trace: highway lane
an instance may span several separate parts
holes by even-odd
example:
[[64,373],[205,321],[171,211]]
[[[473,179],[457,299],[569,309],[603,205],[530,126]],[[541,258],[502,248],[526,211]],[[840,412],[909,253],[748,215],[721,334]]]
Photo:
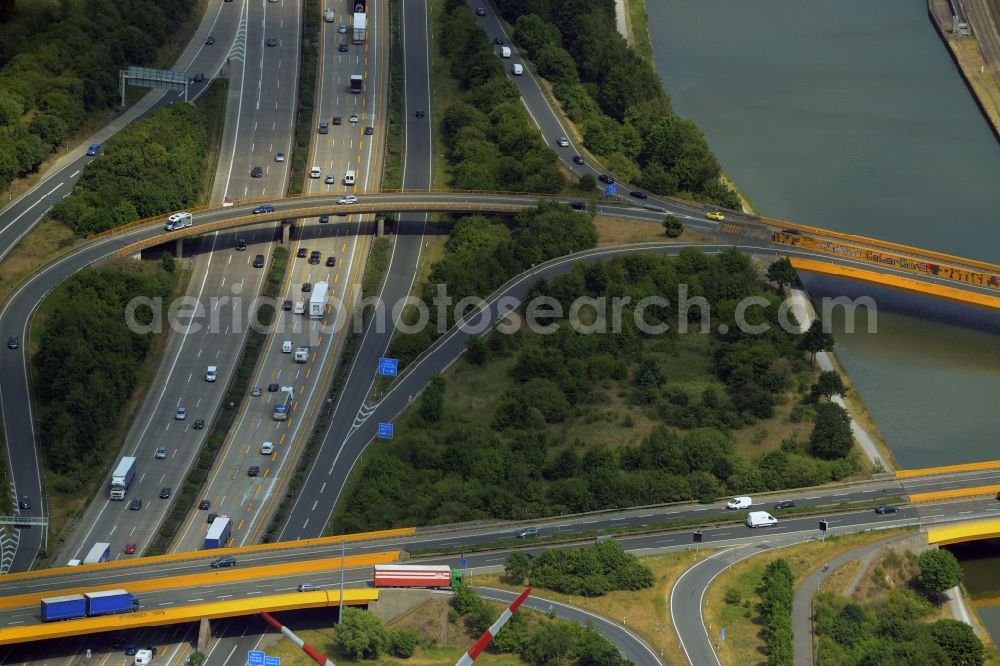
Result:
[[[60,550],[58,564],[83,557],[95,541],[111,542],[115,559],[123,557],[126,543],[136,543],[139,553],[148,545],[172,501],[160,498],[163,488],[178,489],[210,428],[249,329],[241,323],[248,321],[253,296],[260,291],[266,272],[251,266],[255,252],[267,253],[273,235],[273,223],[197,238],[188,297],[193,298],[218,322],[210,327],[190,322],[171,333],[151,391],[144,400],[127,435],[123,454],[138,456],[138,473],[124,502],[109,502],[104,485]],[[236,59],[230,64],[232,91],[227,109],[223,159],[218,162],[212,202],[217,205],[232,195],[283,193],[287,174],[286,163],[278,164],[259,179],[250,177],[250,167],[261,161],[273,162],[269,147],[276,143],[286,151],[290,141],[295,102],[294,86],[280,91],[280,81],[290,72],[297,72],[298,7],[243,3],[232,11],[233,19],[244,24],[238,35],[247,44],[246,60]],[[204,381],[207,365],[219,367],[219,381],[211,383]],[[260,104],[260,88],[278,90],[266,105]],[[247,252],[237,252],[234,248],[237,235],[247,238]],[[279,48],[264,46],[268,34],[281,36]],[[154,453],[159,446],[168,450],[166,460],[154,460]],[[129,510],[129,503],[136,497],[144,502],[140,511]],[[174,417],[177,407],[187,408],[187,419],[178,421]],[[206,422],[205,430],[194,430],[193,423],[200,418]],[[107,461],[102,476],[108,474],[118,460]]]
[[[389,326],[368,325],[349,367],[347,377],[334,406],[334,412],[313,464],[279,537],[284,540],[322,534],[343,488],[338,482],[328,488],[328,476],[322,473],[339,461],[374,383],[378,361],[388,347],[396,324],[394,319]],[[403,54],[405,146],[402,171],[402,188],[411,190],[430,189],[432,181],[433,118],[430,94],[429,53],[426,0],[404,0],[401,4],[401,46]],[[413,287],[426,228],[427,215],[399,215],[390,264],[379,297],[382,303],[394,304],[406,297]]]
[[[302,291],[304,284],[329,283],[331,304],[327,317],[329,321],[352,308],[353,286],[359,281],[369,238],[361,216],[333,217],[336,222],[319,223],[319,217],[311,217],[298,226],[289,248],[292,257],[280,300],[293,302],[293,310],[276,312],[276,327],[269,335],[252,384],[263,389],[261,397],[249,399],[241,408],[241,413],[214,467],[203,496],[212,503],[212,512],[228,516],[234,523],[234,546],[257,542],[310,435],[326,394],[347,331],[329,331],[327,325],[294,313],[307,304],[311,293]],[[376,110],[384,107],[384,79],[379,51],[380,20],[377,7],[369,16],[367,43],[355,44],[338,32],[338,24],[350,22],[340,16],[331,23],[320,21],[320,62],[310,155],[306,165],[320,168],[320,178],[305,178],[305,194],[337,197],[376,189],[381,171],[381,149],[385,125]],[[190,516],[175,544],[176,550],[195,550],[201,547],[208,525],[204,512]],[[268,385],[291,386],[296,395],[293,415],[286,421],[272,420],[273,409],[281,394],[267,391]],[[361,73],[368,84],[362,94],[350,93],[349,76]],[[309,361],[299,364],[283,349],[309,347]],[[320,262],[314,265],[297,254],[320,251]],[[356,171],[356,185],[346,185],[344,177],[348,169]],[[261,455],[263,442],[273,442],[273,454]],[[348,43],[348,52],[337,48],[343,37]],[[365,126],[378,129],[371,136],[363,134]],[[259,467],[258,476],[248,477],[251,467]],[[327,123],[327,133],[319,134],[320,123]]]

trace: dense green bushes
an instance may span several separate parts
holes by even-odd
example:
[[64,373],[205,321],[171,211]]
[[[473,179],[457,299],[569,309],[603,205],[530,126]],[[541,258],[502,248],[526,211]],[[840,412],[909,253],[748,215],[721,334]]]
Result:
[[157,49],[174,29],[189,16],[194,0],[87,0],[83,2],[19,2],[0,27],[0,143],[0,189],[6,189],[13,179],[33,172],[65,138],[80,128],[87,114],[114,104],[118,95],[118,70],[131,65],[148,65],[153,62]]
[[[513,615],[494,638],[488,648],[491,652],[517,654],[529,664],[540,666],[559,664],[574,666],[627,666],[633,663],[623,657],[616,647],[602,635],[589,626],[585,627],[572,622],[550,618],[541,619],[529,618],[522,609]],[[472,634],[477,636],[489,628],[499,614],[497,610],[478,596],[471,588],[463,587],[456,592],[452,599],[452,606]]]
[[565,186],[565,180],[559,168],[556,153],[546,145],[520,101],[518,88],[505,76],[504,66],[493,52],[493,45],[464,2],[447,2],[441,26],[441,37],[438,41],[442,56],[448,60],[451,75],[465,92],[464,100],[451,105],[446,111],[443,122],[444,136],[451,165],[451,182],[454,187],[465,190],[540,192],[558,192]]
[[130,125],[105,143],[104,155],[88,164],[70,195],[53,209],[52,216],[80,235],[88,235],[119,226],[140,218],[156,215],[189,206],[197,202],[202,190],[208,144],[206,120],[202,112],[190,105],[175,104],[154,112],[146,119]]
[[[772,416],[779,404],[800,397],[789,418],[808,421],[814,412],[805,389],[812,372],[795,335],[777,326],[777,296],[763,290],[751,263],[735,250],[712,257],[687,249],[677,258],[639,254],[580,266],[555,280],[536,284],[530,297],[545,295],[562,304],[564,313],[578,296],[613,295],[632,299],[621,308],[620,329],[594,334],[575,331],[564,315],[539,322],[558,325],[552,334],[494,332],[471,344],[469,362],[492,381],[477,385],[477,409],[468,413],[454,407],[458,389],[446,377],[444,405],[407,415],[397,427],[393,447],[368,454],[356,471],[361,478],[332,527],[347,532],[402,525],[457,522],[488,518],[522,519],[608,508],[691,500],[714,501],[718,496],[814,485],[843,478],[858,470],[856,455],[825,460],[811,456],[806,443],[789,438],[778,447],[748,458],[736,454],[730,434]],[[495,249],[511,243],[505,229],[458,228],[449,241],[448,271],[435,266],[432,274],[470,290],[488,288],[475,282],[497,257],[513,255]],[[713,332],[678,333],[678,325],[701,320],[697,307],[680,319],[677,304],[649,307],[643,315],[648,324],[669,323],[671,329],[657,335],[641,331],[634,321],[634,305],[647,296],[677,294],[680,284],[707,300]],[[613,448],[597,437],[585,442],[576,433],[609,419],[617,432],[626,432],[639,418],[653,420],[655,426],[635,432],[633,441]],[[735,323],[737,302],[752,295],[769,305],[745,312],[747,324],[770,324],[771,330],[760,334],[743,333]],[[393,345],[393,355],[419,336],[401,335]],[[728,322],[725,334],[719,331],[719,322]]]
[[509,556],[505,566],[506,574],[520,583],[526,579],[530,585],[542,587],[567,594],[589,597],[600,596],[614,590],[637,590],[651,587],[654,582],[653,572],[635,556],[625,552],[617,541],[609,540],[586,548],[558,549],[547,550],[532,559],[520,551],[516,551]]
[[693,198],[737,209],[741,206],[736,194],[720,181],[720,167],[702,132],[694,123],[676,116],[651,64],[640,57],[617,32],[613,0],[552,0],[541,4],[515,0],[498,5],[503,16],[515,25],[514,38],[534,62],[540,73],[554,83],[554,92],[567,114],[580,128],[586,148],[604,159],[608,170],[655,193]]
[[766,566],[758,592],[761,599],[759,608],[763,621],[763,631],[768,657],[767,666],[791,666],[793,659],[792,611],[794,587],[794,578],[788,563],[785,559],[779,558]]
[[[136,385],[138,372],[149,349],[151,336],[130,332],[124,313],[130,300],[137,297],[167,299],[175,279],[156,265],[149,266],[120,264],[111,267],[83,270],[57,287],[47,299],[53,303],[50,314],[41,327],[38,353],[33,357],[40,439],[51,481],[57,490],[72,491],[93,478],[94,470],[103,470],[117,453],[108,437],[118,425],[121,411]],[[147,307],[135,311],[136,320],[141,324],[150,324],[153,315]]]

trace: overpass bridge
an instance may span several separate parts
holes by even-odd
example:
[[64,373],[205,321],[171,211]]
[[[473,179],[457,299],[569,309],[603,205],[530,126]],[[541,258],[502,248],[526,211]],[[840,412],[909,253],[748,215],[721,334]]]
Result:
[[[805,251],[810,257],[795,256],[791,261],[797,269],[849,278],[1000,310],[1000,265],[852,234],[846,234],[764,217],[734,215],[732,221],[717,223],[715,231],[738,245],[741,237],[765,244],[780,253],[783,249]],[[126,256],[160,245],[175,243],[179,251],[184,238],[266,222],[282,221],[283,239],[286,243],[296,220],[310,217],[366,214],[385,215],[412,212],[511,214],[544,203],[567,203],[566,198],[531,194],[447,191],[397,191],[366,194],[352,205],[341,205],[335,196],[294,196],[276,200],[240,202],[220,207],[194,209],[196,224],[178,231],[156,233],[166,219],[166,215],[146,219],[92,236],[89,240],[96,241],[135,235],[140,237],[117,250],[117,255]],[[647,220],[659,220],[668,210],[617,200],[598,202],[593,208],[601,214]],[[687,205],[688,217],[701,220],[702,209]],[[274,211],[254,214],[254,208],[269,202]]]

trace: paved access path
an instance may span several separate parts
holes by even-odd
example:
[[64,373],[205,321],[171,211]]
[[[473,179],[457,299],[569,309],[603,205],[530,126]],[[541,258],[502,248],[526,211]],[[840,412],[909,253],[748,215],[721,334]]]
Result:
[[877,541],[839,555],[813,573],[809,573],[797,587],[794,594],[792,617],[794,666],[810,666],[813,662],[813,644],[812,601],[821,583],[840,568],[849,562],[866,557],[885,545],[911,538],[913,534],[908,533]]

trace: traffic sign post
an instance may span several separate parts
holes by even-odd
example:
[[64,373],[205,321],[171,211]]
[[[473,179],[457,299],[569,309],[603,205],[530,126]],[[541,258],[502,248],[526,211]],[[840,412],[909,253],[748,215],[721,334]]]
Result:
[[265,658],[265,653],[262,651],[253,650],[249,650],[247,654],[248,654],[247,659],[248,666],[264,666]]
[[381,376],[388,376],[393,377],[397,376],[398,368],[398,359],[390,358],[379,358],[378,373]]
[[612,195],[616,193],[617,189],[617,185],[613,183],[604,188],[603,192],[603,196],[607,197]]
[[696,553],[698,549],[698,544],[702,543],[703,539],[703,535],[701,531],[697,530],[698,531],[693,532],[693,543],[696,544]]
[[378,431],[377,435],[378,439],[387,440],[393,440],[393,423],[378,423]]
[[280,666],[280,657],[274,656],[265,656],[264,661],[264,666]]

